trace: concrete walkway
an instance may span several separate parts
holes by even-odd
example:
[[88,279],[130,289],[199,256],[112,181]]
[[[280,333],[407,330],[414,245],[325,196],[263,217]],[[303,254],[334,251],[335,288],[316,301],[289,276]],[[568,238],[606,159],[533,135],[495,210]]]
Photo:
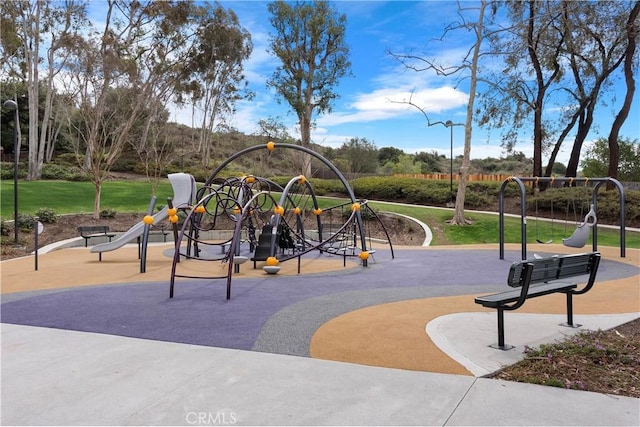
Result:
[[465,376],[410,371],[366,366],[300,357],[145,340],[107,335],[2,324],[2,425],[439,425],[561,425],[584,426],[638,425],[640,418],[640,403],[638,399]]

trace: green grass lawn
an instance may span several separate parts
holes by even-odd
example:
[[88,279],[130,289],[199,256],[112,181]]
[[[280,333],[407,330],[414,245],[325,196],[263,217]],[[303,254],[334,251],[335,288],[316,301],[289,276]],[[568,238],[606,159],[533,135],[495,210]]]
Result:
[[[25,181],[19,183],[18,204],[20,213],[33,215],[42,208],[52,209],[56,214],[93,212],[94,186],[88,182],[48,181]],[[472,211],[467,211],[466,216],[474,221],[473,225],[463,226],[452,226],[446,223],[452,218],[452,211],[447,209],[418,206],[395,205],[371,202],[370,206],[374,209],[399,213],[418,219],[433,228],[437,227],[443,231],[449,244],[494,244],[499,242],[498,215],[477,213]],[[103,183],[101,202],[101,209],[109,209],[118,212],[138,213],[147,211],[152,194],[151,184],[143,181],[111,181]],[[572,234],[575,225],[565,226],[557,223],[553,224],[545,221],[538,221],[537,226],[530,217],[527,226],[527,242],[533,243],[538,239],[547,240],[553,235],[555,244]],[[11,220],[13,216],[13,182],[3,180],[0,184],[0,214],[3,220]],[[520,218],[505,217],[505,243],[520,243]],[[599,227],[598,232],[598,244],[604,246],[619,246],[619,231]],[[167,198],[174,194],[168,179],[162,179],[157,189],[157,205],[164,206]],[[640,233],[626,231],[626,247],[631,248],[640,248]],[[332,198],[320,198],[321,207],[325,208],[344,202],[344,199]],[[432,245],[444,244],[436,239]]]
[[[53,209],[56,214],[75,213],[93,213],[95,189],[91,182],[76,182],[44,180],[46,181],[26,181],[18,183],[18,201],[19,213],[34,215],[39,209],[46,208]],[[102,184],[101,197],[101,209],[110,209],[120,212],[146,212],[152,196],[152,188],[150,183],[143,181],[109,181]],[[0,215],[4,220],[13,218],[13,182],[3,180],[0,185]],[[173,191],[168,179],[163,179],[157,189],[157,205],[166,205],[166,197],[173,197]]]

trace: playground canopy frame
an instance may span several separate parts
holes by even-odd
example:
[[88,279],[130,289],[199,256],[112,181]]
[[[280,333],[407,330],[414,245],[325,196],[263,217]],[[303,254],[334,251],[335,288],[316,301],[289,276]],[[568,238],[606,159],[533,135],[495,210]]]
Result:
[[[344,186],[352,203],[356,203],[357,200],[352,189],[344,175],[327,159],[309,148],[297,145],[284,143],[272,143],[271,149],[268,144],[266,147],[270,151],[274,149],[288,149],[301,151],[310,155],[320,161],[334,173]],[[248,153],[258,150],[264,150],[266,145],[257,145],[248,147],[236,153],[228,158],[214,169],[205,183],[205,186],[211,185],[213,181],[224,168],[230,163],[236,159]],[[360,212],[356,210],[356,219],[361,238],[361,246],[363,251],[367,251],[366,235],[361,217]]]
[[[620,197],[620,257],[624,258],[626,256],[625,225],[625,197],[624,188],[619,181],[611,177],[603,178],[594,178],[554,177],[517,177],[513,176],[504,180],[500,188],[499,197],[499,258],[504,260],[504,191],[507,185],[512,182],[517,183],[520,189],[521,197],[521,260],[527,260],[527,244],[526,221],[527,215],[525,182],[555,182],[582,183],[586,186],[588,182],[595,182],[592,193],[592,202],[594,211],[597,211],[597,192],[601,185],[607,182],[613,183],[618,190]],[[593,252],[597,251],[597,223],[592,228],[592,242]]]

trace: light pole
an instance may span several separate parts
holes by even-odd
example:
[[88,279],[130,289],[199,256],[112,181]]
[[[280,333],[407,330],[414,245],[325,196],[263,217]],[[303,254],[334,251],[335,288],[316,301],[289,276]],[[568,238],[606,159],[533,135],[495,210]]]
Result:
[[453,201],[453,129],[454,123],[450,120],[445,121],[445,126],[450,128],[450,203],[454,202]]
[[18,137],[19,116],[18,111],[18,105],[16,101],[12,100],[6,100],[3,105],[6,108],[10,110],[14,110],[14,123],[13,127],[14,145],[14,247],[20,246],[18,236],[18,154],[19,150]]

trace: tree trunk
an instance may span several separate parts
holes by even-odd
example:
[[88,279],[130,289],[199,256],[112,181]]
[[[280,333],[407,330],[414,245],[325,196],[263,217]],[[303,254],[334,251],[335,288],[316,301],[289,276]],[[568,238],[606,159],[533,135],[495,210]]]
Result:
[[533,153],[533,168],[532,172],[533,176],[542,176],[542,106],[546,90],[544,79],[540,63],[535,48],[534,25],[536,18],[536,1],[529,0],[529,11],[527,31],[527,42],[529,57],[534,67],[537,84],[537,92],[535,102],[533,134],[534,132]]
[[93,219],[99,220],[100,216],[100,211],[101,189],[101,185],[102,181],[98,179],[97,178],[94,182],[95,195],[94,200],[94,206]]
[[[613,123],[608,138],[608,144],[610,153],[609,157],[608,176],[614,178],[618,178],[619,154],[619,131],[626,120],[628,116],[635,92],[635,81],[633,71],[633,59],[637,44],[636,39],[638,35],[638,29],[636,21],[640,12],[640,2],[636,2],[631,12],[626,26],[627,36],[627,47],[625,52],[624,73],[626,86],[627,90],[623,104],[618,113]],[[612,183],[607,183],[607,189],[614,189]]]
[[[310,133],[311,125],[310,114],[300,116],[301,147],[310,148]],[[300,153],[302,154],[301,158],[300,173],[305,176],[310,178],[312,176],[311,171],[311,155],[307,153]]]
[[28,71],[28,94],[29,114],[28,171],[27,180],[34,180],[40,177],[38,171],[41,171],[41,164],[38,169],[38,125],[39,119],[38,115],[39,111],[39,60],[40,32],[40,24],[41,2],[36,2],[35,16],[30,21],[31,41],[32,45],[27,48],[26,55],[26,59]]
[[476,40],[471,65],[469,97],[466,114],[465,133],[464,154],[459,176],[458,188],[456,199],[454,217],[451,221],[451,225],[465,225],[469,223],[464,216],[464,204],[469,173],[470,157],[473,122],[474,105],[477,87],[477,75],[481,44],[483,40],[484,22],[484,12],[487,4],[486,0],[482,0],[480,8],[478,22],[474,29],[476,36]]

